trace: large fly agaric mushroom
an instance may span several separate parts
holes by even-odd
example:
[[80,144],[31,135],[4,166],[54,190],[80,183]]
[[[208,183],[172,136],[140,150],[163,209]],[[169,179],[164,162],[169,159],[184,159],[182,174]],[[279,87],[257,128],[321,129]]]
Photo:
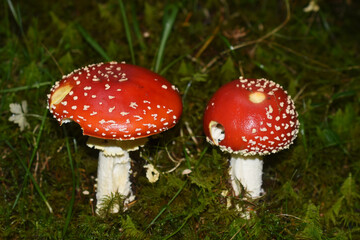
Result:
[[[131,162],[128,151],[137,150],[139,146],[144,145],[148,136],[160,133],[171,128],[177,123],[182,112],[182,102],[177,89],[161,76],[146,69],[125,63],[109,62],[90,65],[74,71],[63,77],[61,81],[55,83],[48,97],[48,108],[61,125],[69,121],[76,121],[83,130],[83,134],[89,136],[88,145],[100,150],[98,167],[97,198],[97,210],[107,196],[118,193],[125,197],[125,205],[134,199],[129,178],[131,171]],[[112,211],[117,212],[118,206]]]
[[229,172],[235,195],[239,195],[243,186],[251,198],[257,198],[261,196],[262,174],[263,163],[262,156],[280,151],[289,147],[293,142],[297,135],[299,126],[298,115],[295,109],[294,103],[291,98],[283,88],[275,82],[264,79],[245,79],[240,76],[240,79],[230,82],[219,89],[210,100],[206,108],[204,115],[204,131],[209,142],[219,147],[223,151],[229,152],[231,155]]

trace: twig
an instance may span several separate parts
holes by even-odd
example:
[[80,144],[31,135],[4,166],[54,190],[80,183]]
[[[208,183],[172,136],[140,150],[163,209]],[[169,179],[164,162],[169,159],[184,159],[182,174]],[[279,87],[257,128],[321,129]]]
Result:
[[288,214],[280,214],[277,216],[286,217],[290,217],[298,220],[303,221],[301,218]]
[[178,161],[176,165],[174,165],[176,166],[171,169],[167,171],[166,172],[166,173],[170,173],[176,170],[184,160],[185,159],[180,159],[182,160]]
[[333,69],[329,66],[319,61],[313,59],[308,56],[305,55],[290,48],[284,46],[280,44],[273,42],[271,44],[278,47],[283,49],[288,52],[300,57],[301,57],[307,60],[307,61],[319,66],[327,70],[331,70]]
[[176,170],[185,159],[183,158],[177,159],[179,160],[174,159],[174,158],[168,150],[167,146],[166,144],[165,149],[167,154],[169,158],[172,162],[176,163],[175,167],[174,167],[171,169],[167,171],[166,172],[166,173],[170,173]]
[[241,44],[234,46],[230,49],[225,50],[221,52],[218,56],[214,57],[202,70],[202,72],[206,72],[206,70],[210,68],[218,59],[224,55],[235,50],[254,44],[261,42],[266,39],[270,37],[282,29],[289,21],[291,17],[290,7],[289,2],[288,0],[285,0],[286,10],[286,17],[284,21],[278,26],[266,34],[257,39],[245,42]]
[[198,59],[201,55],[206,49],[214,39],[217,33],[219,32],[221,23],[222,23],[223,18],[221,17],[219,22],[218,24],[211,35],[204,44],[195,55],[195,59]]
[[42,43],[41,44],[45,50],[51,58],[57,67],[61,74],[61,75],[65,75],[64,74],[62,69],[55,58],[45,45]]
[[166,144],[165,149],[167,154],[169,158],[172,162],[177,163],[180,161],[180,162],[183,161],[181,158],[178,160],[174,159],[174,158],[168,150],[167,146]]
[[300,95],[301,95],[308,85],[309,84],[305,84],[298,92],[293,99],[294,102],[296,102],[296,101]]
[[192,139],[196,146],[197,151],[199,152],[201,151],[199,147],[198,148],[199,144],[199,143],[193,133],[192,129],[190,127],[188,122],[186,120],[185,122],[185,126],[191,138]]

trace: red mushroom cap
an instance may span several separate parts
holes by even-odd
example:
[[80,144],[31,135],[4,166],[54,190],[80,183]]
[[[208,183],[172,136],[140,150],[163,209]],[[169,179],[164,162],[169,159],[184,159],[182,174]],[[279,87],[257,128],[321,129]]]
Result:
[[74,71],[63,77],[61,81],[55,83],[51,90],[51,94],[48,95],[48,107],[50,111],[61,124],[67,121],[72,120],[78,123],[83,130],[83,134],[99,138],[107,139],[130,140],[144,137],[155,134],[172,128],[178,121],[182,112],[182,101],[177,89],[161,76],[144,68],[124,63],[111,62],[90,65]]
[[[209,102],[205,111],[203,124],[205,133],[209,142],[219,146],[223,151],[227,151],[244,155],[264,155],[276,152],[289,147],[293,142],[297,135],[299,126],[298,115],[295,109],[294,103],[291,98],[283,88],[275,82],[264,79],[246,79],[240,78],[229,83],[221,87],[214,95]],[[217,127],[223,131],[225,136],[220,139],[214,139],[212,129],[213,127]]]

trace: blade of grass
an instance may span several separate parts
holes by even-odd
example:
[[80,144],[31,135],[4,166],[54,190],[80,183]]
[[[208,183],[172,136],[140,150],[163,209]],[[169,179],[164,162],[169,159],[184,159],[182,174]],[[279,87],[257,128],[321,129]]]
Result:
[[137,20],[136,9],[136,5],[135,1],[131,1],[131,9],[132,19],[134,30],[134,32],[139,42],[140,46],[142,50],[146,50],[146,46],[140,30],[139,24]]
[[133,64],[136,64],[134,52],[133,48],[131,35],[129,25],[127,19],[127,17],[124,5],[122,0],[119,0],[119,3],[122,17],[125,29],[125,32],[128,43]]
[[196,49],[203,44],[204,41],[202,41],[197,44],[190,50],[186,53],[180,56],[172,61],[161,70],[159,74],[162,75],[164,75],[167,70],[168,72],[168,68],[169,69],[178,62],[184,58],[189,55]]
[[[50,212],[53,213],[53,211],[51,207],[47,201],[45,197],[41,192],[40,189],[37,185],[35,180],[30,172],[31,167],[37,151],[39,147],[40,142],[42,135],[48,110],[46,108],[43,114],[42,119],[42,120],[39,131],[36,141],[36,143],[31,156],[28,166],[25,165],[26,169],[26,174],[23,181],[22,189],[26,186],[27,185],[28,177],[33,181],[34,185],[38,192],[40,191],[40,193],[39,194],[49,209]],[[21,195],[22,191],[22,190],[21,190],[18,194],[15,201],[13,205],[13,209],[14,209]]]
[[[37,88],[44,87],[42,86],[47,86],[53,84],[50,82],[42,82],[40,83],[36,83],[30,86],[24,86],[8,89],[6,89],[0,90],[0,94],[6,93],[10,93],[26,90]],[[1,78],[0,80],[1,82]]]
[[[175,235],[177,233],[184,227],[190,217],[191,218],[193,215],[192,211],[185,219],[182,225],[172,233],[165,237],[164,239],[168,239]],[[191,168],[191,166],[189,156],[187,153],[186,149],[184,147],[184,152],[187,166],[190,170]],[[202,152],[205,153],[207,149],[206,149]],[[195,168],[197,168],[198,164],[196,164]],[[203,156],[203,155],[204,154],[200,155]],[[200,160],[202,158],[201,156]]]
[[16,11],[13,4],[11,0],[7,0],[8,5],[13,16],[20,30],[22,35],[24,35],[22,24],[21,18],[19,13],[19,11]]
[[218,35],[221,40],[223,41],[230,51],[231,55],[236,59],[239,59],[237,55],[237,52],[236,51],[232,51],[233,47],[231,43],[229,41],[223,34],[219,33]]
[[83,37],[91,46],[92,47],[107,61],[111,61],[110,57],[109,57],[100,45],[88,34],[84,28],[82,28],[78,23],[76,26],[78,30]]
[[47,113],[47,109],[46,109],[42,117],[41,127],[40,125],[39,133],[37,138],[35,147],[32,153],[28,166],[22,161],[20,157],[10,143],[6,139],[6,142],[10,148],[14,151],[18,158],[21,163],[25,169],[26,173],[23,183],[22,188],[17,197],[13,205],[13,209],[16,206],[23,189],[26,186],[27,182],[27,177],[30,177],[35,187],[39,193],[39,194],[45,203],[48,207],[50,212],[52,213],[53,212],[51,207],[42,193],[36,181],[33,177],[29,169],[31,168],[32,163],[34,159],[39,146],[42,133],[45,123],[45,121]]
[[[9,147],[15,154],[18,160],[29,176],[34,185],[35,188],[43,201],[51,213],[53,213],[52,207],[50,205],[47,200],[45,196],[42,192],[39,186],[34,178],[30,172],[29,169],[23,161],[21,157],[19,156],[17,151],[16,150],[7,139],[5,142]],[[18,199],[19,193],[15,201],[17,202],[19,198]],[[22,192],[24,185],[23,185],[21,190],[19,191]],[[14,203],[13,208],[13,210],[16,204]]]
[[65,137],[66,146],[68,155],[69,163],[71,171],[72,177],[73,188],[68,210],[67,211],[65,225],[63,231],[63,237],[65,236],[72,217],[72,213],[75,201],[76,192],[77,186],[76,174],[75,173],[73,161],[71,153],[69,141],[67,133],[65,126],[63,129]]
[[163,19],[164,28],[163,31],[160,42],[160,45],[156,55],[155,64],[154,68],[153,66],[153,71],[158,72],[160,69],[163,60],[165,48],[169,35],[170,37],[171,30],[174,24],[178,11],[178,5],[172,4],[170,4],[166,6],[165,13]]
[[[155,217],[149,224],[145,229],[144,232],[146,232],[157,220],[165,211],[177,197],[182,191],[187,184],[189,180],[188,178],[184,183],[171,199],[169,201],[160,211]],[[196,170],[204,156],[208,148],[208,145],[201,153],[198,161],[194,168],[194,170]]]
[[188,220],[189,219],[193,216],[193,213],[190,213],[185,219],[183,222],[183,224],[177,229],[175,231],[164,238],[162,239],[165,240],[166,240],[172,237],[176,234],[184,227]]
[[186,57],[187,54],[185,54],[177,58],[171,62],[162,69],[159,74],[162,75],[163,75],[174,65],[181,60]]
[[186,87],[183,94],[182,99],[182,103],[184,104],[189,90],[192,84],[192,80],[190,80],[186,86]]
[[146,228],[144,231],[145,232],[150,228],[163,213],[171,204],[181,192],[184,188],[188,182],[188,181],[187,179],[184,183],[171,199],[169,201],[160,211],[157,215],[150,223]]

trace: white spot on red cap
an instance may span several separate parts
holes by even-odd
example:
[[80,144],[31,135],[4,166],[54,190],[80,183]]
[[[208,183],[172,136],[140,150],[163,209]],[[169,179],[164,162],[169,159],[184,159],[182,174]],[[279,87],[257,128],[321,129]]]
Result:
[[131,102],[129,106],[132,108],[136,109],[138,106],[136,103],[137,102]]
[[142,117],[138,115],[134,115],[133,117],[136,118],[135,121],[141,121],[143,118]]

